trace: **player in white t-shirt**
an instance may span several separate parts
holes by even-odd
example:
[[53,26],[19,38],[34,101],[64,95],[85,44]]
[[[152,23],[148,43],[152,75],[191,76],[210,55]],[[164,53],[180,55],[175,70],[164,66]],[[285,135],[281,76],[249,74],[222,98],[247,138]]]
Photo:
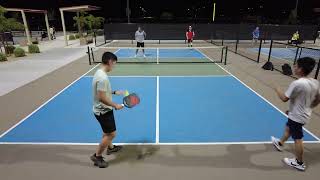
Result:
[[272,137],[271,138],[273,144],[279,151],[283,151],[283,146],[290,136],[294,139],[295,145],[295,152],[296,158],[283,158],[284,163],[299,170],[304,171],[306,167],[304,163],[303,156],[303,126],[309,122],[312,112],[312,108],[316,107],[320,102],[320,87],[319,82],[315,79],[308,77],[314,68],[316,64],[315,60],[308,57],[297,59],[297,63],[294,68],[294,72],[298,77],[298,79],[292,82],[286,92],[284,94],[279,88],[275,88],[275,90],[282,101],[285,102],[289,101],[289,111],[287,111],[288,119],[283,137],[279,139]]
[[142,47],[142,50],[144,58],[146,58],[145,53],[144,46],[145,48],[145,46],[144,42],[146,38],[146,34],[144,30],[140,27],[138,27],[138,29],[135,33],[135,39],[137,42],[137,47],[135,55],[136,58],[140,47],[141,49]]

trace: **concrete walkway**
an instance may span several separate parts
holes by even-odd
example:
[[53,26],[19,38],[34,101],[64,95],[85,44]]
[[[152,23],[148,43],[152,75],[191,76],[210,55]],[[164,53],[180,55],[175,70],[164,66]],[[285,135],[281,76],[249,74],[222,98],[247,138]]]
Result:
[[86,46],[80,47],[79,40],[71,41],[69,43],[71,47],[77,47],[75,48],[64,48],[64,41],[63,37],[57,37],[57,39],[52,41],[40,42],[39,46],[41,53],[37,54],[29,55],[13,61],[4,62],[0,63],[0,97],[12,91],[41,77],[78,59],[86,55]]

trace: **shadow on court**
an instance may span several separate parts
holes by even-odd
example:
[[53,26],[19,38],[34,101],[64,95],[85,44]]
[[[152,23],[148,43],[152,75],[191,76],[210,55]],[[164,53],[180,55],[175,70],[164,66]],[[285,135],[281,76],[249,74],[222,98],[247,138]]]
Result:
[[[258,145],[259,148],[247,148],[250,147],[255,147],[255,145],[237,145],[215,146],[139,146],[131,145],[124,147],[123,151],[114,155],[106,156],[110,164],[110,168],[119,164],[127,163],[132,165],[136,164],[145,165],[153,164],[157,165],[173,167],[201,167],[224,168],[240,168],[255,169],[265,171],[282,170],[284,166],[280,159],[293,155],[287,151],[292,151],[293,145],[288,145],[285,153],[276,152],[271,145]],[[94,167],[88,157],[95,151],[96,146],[57,146],[35,145],[0,145],[0,164],[14,165],[15,164],[22,164],[26,162],[37,162],[57,164],[63,164],[86,167]],[[320,152],[320,148],[313,145],[311,151],[308,146],[305,150],[305,159],[309,167],[320,163],[320,158],[318,155]]]

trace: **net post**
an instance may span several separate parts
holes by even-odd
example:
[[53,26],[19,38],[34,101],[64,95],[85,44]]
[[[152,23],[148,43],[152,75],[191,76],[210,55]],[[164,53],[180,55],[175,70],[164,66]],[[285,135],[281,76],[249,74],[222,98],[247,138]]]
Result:
[[90,50],[89,46],[87,46],[87,52],[85,52],[89,55],[88,56],[89,65],[91,65],[91,61]]
[[91,52],[92,62],[95,62],[95,60],[93,52],[93,48],[91,48]]
[[159,43],[160,45],[160,41],[159,39]]
[[262,41],[264,40],[260,39],[259,49],[258,54],[257,63],[261,62],[260,61],[261,50],[262,46]]
[[227,59],[228,46],[226,46],[225,52],[225,56],[224,65],[226,65]]
[[97,40],[96,33],[94,31],[93,33],[95,46],[97,46]]
[[221,58],[220,63],[224,62],[223,61],[223,59],[224,51],[225,47],[222,47],[221,50]]
[[159,48],[157,48],[157,64],[159,64]]
[[318,63],[316,72],[315,77],[315,79],[317,79],[319,74],[320,68],[320,59],[318,59]]
[[237,38],[236,42],[235,53],[237,54],[238,45],[239,43],[239,39]]
[[272,39],[270,45],[269,49],[268,62],[270,62],[271,55],[273,43],[273,41]]
[[224,44],[224,33],[222,33],[222,47]]

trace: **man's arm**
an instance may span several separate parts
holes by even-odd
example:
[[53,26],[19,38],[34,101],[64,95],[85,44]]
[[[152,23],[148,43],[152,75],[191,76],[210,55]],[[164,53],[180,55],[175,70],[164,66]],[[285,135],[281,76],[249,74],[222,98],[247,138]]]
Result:
[[287,102],[289,99],[285,94],[285,93],[280,90],[280,88],[274,88],[278,96],[283,102]]
[[316,96],[315,100],[312,102],[311,107],[312,108],[313,108],[320,104],[320,92],[318,92],[318,94]]
[[135,32],[135,40],[137,40],[137,32]]
[[115,103],[113,102],[107,97],[106,96],[105,92],[103,91],[98,90],[97,93],[99,101],[108,106],[110,106],[118,110],[123,108],[123,106]]

